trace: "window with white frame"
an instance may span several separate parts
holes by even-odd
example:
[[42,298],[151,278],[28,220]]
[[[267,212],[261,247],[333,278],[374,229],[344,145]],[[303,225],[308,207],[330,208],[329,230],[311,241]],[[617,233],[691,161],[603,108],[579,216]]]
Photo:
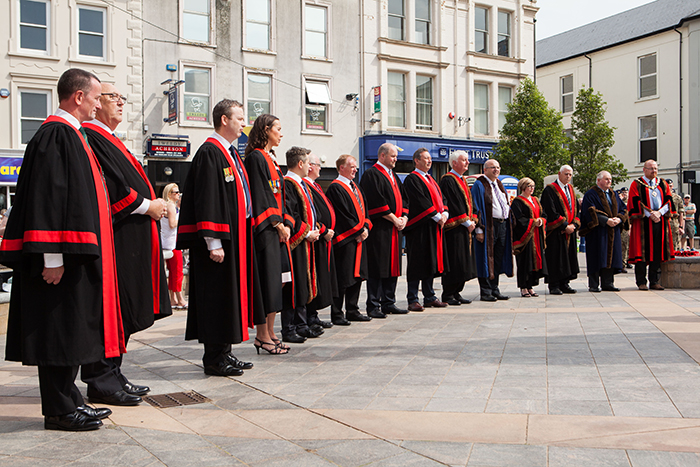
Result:
[[305,44],[305,56],[327,58],[327,29],[328,9],[322,6],[306,4],[304,8]]
[[210,15],[210,0],[182,0],[183,9],[182,12],[182,37],[189,41],[204,43],[210,43],[211,22]]
[[574,108],[574,94],[573,75],[568,75],[560,78],[561,96],[561,113],[568,113],[573,112]]
[[104,59],[106,56],[106,43],[105,39],[106,35],[106,9],[82,5],[78,5],[78,54],[83,57],[96,58]]
[[650,159],[657,160],[657,115],[652,115],[639,118],[639,129],[640,133],[639,142],[639,148],[640,164]]
[[40,90],[24,90],[20,89],[19,92],[20,135],[20,144],[27,144],[47,117],[51,114],[51,92]]
[[388,77],[387,81],[388,87],[388,114],[387,116],[388,126],[402,128],[406,128],[406,90],[405,75],[402,73],[392,72],[388,72]]
[[475,13],[475,52],[484,53],[488,53],[488,24],[489,20],[488,9],[481,7],[475,7],[474,11]]
[[657,72],[656,53],[640,57],[639,58],[639,98],[643,98],[657,95]]
[[405,40],[405,9],[404,0],[388,0],[388,36],[390,39],[401,40]]
[[271,113],[272,80],[270,75],[262,74],[257,74],[247,73],[247,116],[248,124],[252,125],[259,115]]
[[498,95],[499,99],[498,104],[499,106],[498,111],[499,127],[499,131],[502,129],[506,122],[506,115],[508,112],[508,106],[512,101],[512,88],[503,86],[499,86],[498,91]]
[[48,53],[50,52],[49,45],[50,5],[50,1],[38,0],[19,0],[19,32],[20,38],[19,45],[20,49],[32,51],[38,51]]
[[433,130],[433,78],[429,76],[416,75],[416,129],[423,130]]
[[329,128],[328,120],[330,115],[329,109],[331,101],[328,82],[322,81],[316,81],[306,80],[305,85],[305,122],[304,129],[328,132]]
[[510,57],[511,22],[511,15],[509,12],[499,11],[498,14],[498,56]]
[[185,83],[184,87],[184,123],[199,123],[208,124],[210,120],[211,96],[211,74],[212,70],[208,68],[202,68],[183,66]]
[[271,50],[270,42],[271,28],[270,0],[246,0],[246,8],[245,12],[246,18],[246,47],[251,49],[266,50]]
[[430,44],[431,22],[431,0],[415,0],[415,42],[421,44]]
[[489,86],[486,84],[480,84],[478,83],[474,85],[474,133],[485,135],[489,134]]

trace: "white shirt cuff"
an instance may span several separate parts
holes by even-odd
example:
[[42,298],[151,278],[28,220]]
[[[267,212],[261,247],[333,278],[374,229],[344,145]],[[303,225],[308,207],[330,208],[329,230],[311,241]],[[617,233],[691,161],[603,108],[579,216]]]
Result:
[[468,220],[464,222],[460,225],[464,225],[463,226],[468,228],[469,227],[474,223],[470,220]]
[[437,223],[442,219],[442,215],[441,214],[437,214],[433,216],[432,215],[432,220]]
[[145,198],[144,199],[141,205],[131,213],[134,214],[142,215],[147,213],[148,209],[150,206],[150,200],[149,200]]
[[669,210],[669,204],[665,204],[659,211],[659,212],[661,215],[665,215]]
[[482,234],[484,233],[482,228],[477,227],[476,229],[475,227],[474,233],[478,234]]
[[222,244],[220,239],[218,239],[211,237],[204,237],[205,242],[207,243],[207,247],[209,251],[211,251],[217,249],[222,248]]
[[44,266],[47,268],[55,268],[63,266],[63,258],[61,253],[44,253]]

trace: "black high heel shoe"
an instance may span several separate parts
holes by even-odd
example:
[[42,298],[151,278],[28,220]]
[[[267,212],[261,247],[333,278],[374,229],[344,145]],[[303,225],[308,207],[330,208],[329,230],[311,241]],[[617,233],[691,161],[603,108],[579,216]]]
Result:
[[[275,345],[274,343],[270,342],[264,342],[260,340],[256,336],[254,346],[256,349],[258,356],[261,349],[269,353],[269,354],[278,355],[287,354],[289,351],[289,349],[284,349]],[[273,346],[273,349],[269,349],[262,347],[265,345]],[[260,345],[257,344],[260,343]]]

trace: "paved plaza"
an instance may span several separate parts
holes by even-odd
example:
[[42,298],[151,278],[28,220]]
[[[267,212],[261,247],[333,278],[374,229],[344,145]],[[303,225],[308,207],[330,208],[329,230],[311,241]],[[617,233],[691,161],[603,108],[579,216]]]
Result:
[[[132,338],[123,371],[134,383],[150,385],[153,395],[196,390],[211,401],[161,410],[145,403],[137,407],[115,407],[103,429],[83,434],[43,430],[36,368],[0,361],[0,466],[125,465],[154,466],[334,466],[516,466],[520,467],[597,466],[700,466],[700,290],[637,291],[631,271],[615,277],[621,293],[588,293],[584,271],[572,285],[580,291],[577,295],[550,296],[542,284],[536,289],[540,298],[520,298],[514,279],[505,280],[503,290],[512,300],[436,309],[329,329],[322,337],[295,346],[287,356],[257,355],[251,341],[234,347],[235,355],[256,365],[239,378],[207,377],[201,367],[202,346],[183,340],[186,312],[179,311]],[[465,296],[477,299],[478,287],[476,280],[469,282]],[[400,305],[406,306],[404,277],[399,288]]]

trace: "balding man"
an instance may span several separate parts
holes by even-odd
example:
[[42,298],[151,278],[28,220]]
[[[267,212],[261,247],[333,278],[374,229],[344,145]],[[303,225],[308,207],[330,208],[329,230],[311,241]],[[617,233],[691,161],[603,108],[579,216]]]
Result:
[[365,193],[368,205],[368,213],[373,224],[372,235],[365,241],[368,252],[367,306],[369,316],[382,319],[387,314],[404,314],[409,311],[397,308],[395,294],[398,278],[401,274],[400,233],[406,225],[408,212],[408,200],[401,181],[394,171],[398,156],[397,147],[389,142],[379,146],[377,163],[365,171],[359,184]]
[[[672,194],[666,181],[658,177],[658,163],[653,160],[648,160],[644,163],[643,170],[644,175],[633,181],[630,187],[628,210],[631,222],[629,258],[629,262],[635,265],[636,284],[640,290],[664,290],[663,286],[659,283],[661,263],[674,258],[673,244],[670,220],[676,213],[673,207]],[[647,264],[649,268],[649,284],[647,287]]]
[[[165,202],[156,195],[141,165],[114,133],[117,127],[123,121],[123,107],[127,100],[115,85],[102,82],[101,109],[97,110],[96,118],[84,124],[90,144],[101,166],[107,185],[111,206],[120,303],[125,343],[133,333],[150,327],[156,318],[172,315],[168,293],[159,232],[156,223],[166,211]],[[121,356],[110,359],[103,359],[90,365],[82,365],[81,378],[88,386],[87,392],[91,401],[115,405],[134,405],[141,402],[141,397],[149,392],[150,387],[133,384],[121,373]]]
[[578,215],[579,211],[577,200],[571,181],[573,176],[573,171],[570,166],[565,165],[560,168],[557,179],[543,190],[540,201],[547,218],[546,257],[549,275],[547,279],[549,286],[549,290],[551,295],[572,294],[577,292],[568,284],[576,278],[579,271],[577,252],[576,231],[581,225]]
[[581,208],[581,226],[580,234],[586,238],[586,258],[589,292],[615,291],[621,290],[614,285],[614,274],[622,272],[624,267],[622,259],[621,238],[621,231],[627,218],[625,205],[611,187],[612,181],[611,173],[603,170],[597,174],[596,185],[585,193]]
[[74,382],[80,365],[92,363],[104,358],[118,357],[125,351],[117,291],[117,277],[112,236],[112,219],[107,191],[98,162],[88,144],[81,123],[93,119],[100,108],[101,87],[99,79],[91,73],[78,69],[68,69],[60,78],[57,85],[59,109],[43,123],[27,146],[18,183],[11,216],[0,249],[0,262],[15,269],[8,321],[6,359],[37,366],[45,428],[53,430],[82,431],[98,429],[112,410],[88,408]]

